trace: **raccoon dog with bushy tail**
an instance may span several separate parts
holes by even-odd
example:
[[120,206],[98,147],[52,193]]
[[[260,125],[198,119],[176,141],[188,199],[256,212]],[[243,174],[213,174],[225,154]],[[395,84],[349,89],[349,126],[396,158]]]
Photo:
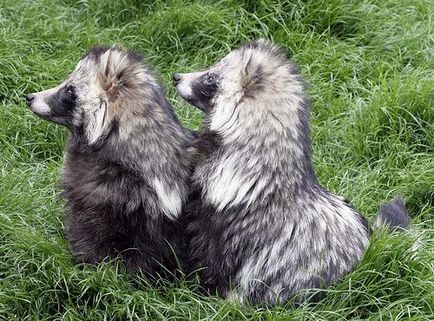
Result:
[[191,174],[186,148],[192,139],[191,134],[181,126],[165,96],[164,91],[152,73],[143,65],[141,56],[118,47],[104,48],[96,47],[86,54],[66,81],[54,88],[27,96],[28,105],[33,112],[44,119],[66,126],[71,131],[67,145],[62,178],[63,194],[67,202],[68,212],[66,220],[66,231],[71,251],[78,262],[96,263],[108,258],[121,257],[128,271],[140,270],[146,273],[159,273],[162,267],[172,270],[177,268],[177,258],[182,240],[179,216],[186,197],[187,183]]
[[[294,296],[300,300],[306,297],[306,290],[330,284],[337,281],[360,261],[368,242],[370,232],[366,220],[342,198],[334,195],[322,188],[316,178],[312,164],[309,132],[307,99],[303,81],[295,64],[287,59],[284,51],[267,41],[259,39],[232,52],[206,71],[174,75],[174,85],[182,97],[205,112],[204,127],[197,145],[203,155],[198,161],[193,178],[199,201],[189,206],[189,221],[188,230],[190,234],[189,254],[193,268],[201,270],[201,280],[206,288],[225,297],[257,303],[275,304]],[[408,225],[408,217],[401,198],[397,198],[379,214],[378,224]]]

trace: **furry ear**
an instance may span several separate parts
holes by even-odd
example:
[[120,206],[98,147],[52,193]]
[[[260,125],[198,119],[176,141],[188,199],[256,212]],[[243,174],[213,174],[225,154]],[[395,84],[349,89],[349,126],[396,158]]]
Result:
[[142,86],[143,82],[147,80],[142,63],[142,55],[130,51],[126,51],[119,47],[113,46],[108,50],[101,59],[101,72],[100,74],[102,86],[109,102],[116,101],[122,94],[127,92],[130,88],[137,88]]
[[118,97],[121,89],[123,85],[123,78],[125,74],[122,70],[122,65],[124,58],[122,52],[118,51],[116,47],[112,47],[112,48],[108,50],[108,55],[106,61],[105,69],[103,75],[103,79],[102,84],[106,94],[109,101],[115,101]]
[[106,122],[107,108],[107,103],[102,101],[98,108],[90,114],[87,123],[85,130],[88,141],[90,145],[94,144],[97,140],[107,132],[108,126],[108,122]]
[[254,97],[256,91],[261,89],[264,85],[264,70],[263,63],[261,57],[258,57],[258,53],[255,54],[253,51],[249,50],[244,54],[248,55],[246,58],[246,62],[243,69],[243,79],[242,84],[244,91],[244,97]]

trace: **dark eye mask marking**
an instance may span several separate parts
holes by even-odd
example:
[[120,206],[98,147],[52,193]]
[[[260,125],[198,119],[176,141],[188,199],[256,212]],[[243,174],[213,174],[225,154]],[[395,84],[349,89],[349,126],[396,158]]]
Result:
[[72,121],[72,117],[76,106],[77,95],[76,94],[76,88],[72,85],[66,85],[58,90],[58,91],[49,97],[48,96],[47,103],[51,110],[51,116],[56,117],[63,118],[66,123]]
[[218,90],[218,84],[219,80],[217,75],[212,73],[205,73],[198,78],[193,84],[192,87],[193,97],[191,97],[191,102],[196,106],[205,112],[212,108],[211,101],[213,97],[214,97]]

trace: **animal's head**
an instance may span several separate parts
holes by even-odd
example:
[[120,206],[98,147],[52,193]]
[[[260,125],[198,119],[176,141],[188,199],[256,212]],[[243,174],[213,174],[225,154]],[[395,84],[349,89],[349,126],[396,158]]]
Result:
[[277,99],[284,99],[293,92],[302,92],[302,85],[298,78],[297,67],[287,59],[285,51],[266,40],[260,39],[251,42],[232,52],[205,71],[180,74],[176,72],[173,76],[173,82],[179,94],[186,100],[206,113],[211,121],[210,125],[212,129],[219,129],[245,109],[256,106],[260,109],[264,109],[278,106]]
[[81,129],[89,144],[93,144],[100,138],[108,134],[116,119],[122,117],[125,100],[131,100],[141,90],[138,90],[150,77],[142,64],[142,58],[138,55],[124,50],[118,47],[105,48],[101,47],[95,47],[88,52],[79,62],[75,69],[64,82],[53,88],[44,91],[28,94],[27,103],[30,109],[40,117],[65,126],[72,131]]

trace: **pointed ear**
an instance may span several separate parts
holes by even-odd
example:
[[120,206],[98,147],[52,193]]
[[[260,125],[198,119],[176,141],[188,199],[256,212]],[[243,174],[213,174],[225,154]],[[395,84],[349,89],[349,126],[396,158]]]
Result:
[[107,102],[101,102],[100,106],[94,111],[90,115],[85,130],[88,141],[90,145],[94,144],[97,140],[107,132],[109,125],[106,118],[107,114]]
[[251,51],[246,53],[248,55],[243,70],[243,85],[245,96],[252,97],[254,96],[256,90],[260,89],[263,85],[263,76],[264,70],[261,61],[256,58],[254,52]]
[[117,50],[113,49],[117,47],[113,47],[108,51],[108,55],[106,60],[106,64],[104,69],[103,78],[102,84],[109,101],[115,101],[118,97],[121,89],[123,85],[123,79],[125,74],[122,70],[123,58],[122,53]]
[[244,76],[245,77],[247,77],[251,75],[254,70],[253,69],[253,60],[252,62],[253,56],[251,52],[250,52],[245,55],[247,55],[244,66],[243,70]]

